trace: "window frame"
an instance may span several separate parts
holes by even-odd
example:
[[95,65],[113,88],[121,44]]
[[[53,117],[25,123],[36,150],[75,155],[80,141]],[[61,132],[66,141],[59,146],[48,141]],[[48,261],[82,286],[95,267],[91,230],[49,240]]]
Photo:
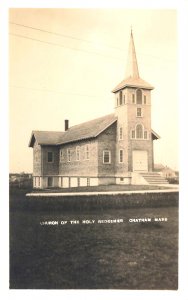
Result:
[[147,97],[148,96],[144,95],[144,104],[147,104]]
[[123,127],[121,127],[123,126],[119,127],[119,140],[123,140]]
[[135,104],[135,94],[132,93],[132,104]]
[[[141,118],[139,117],[143,117],[142,107],[137,107],[136,110],[136,117]],[[140,109],[140,114],[138,114],[138,112]]]
[[119,163],[123,163],[124,161],[124,150],[123,149],[119,149]]
[[[131,139],[135,139],[136,137],[136,133],[135,129],[133,130],[131,130]],[[133,135],[134,132],[134,137]]]
[[85,160],[89,160],[90,158],[90,148],[88,143],[87,145],[85,145],[84,151],[85,149],[84,153],[85,152],[84,158],[85,156]]
[[[109,150],[103,150],[103,164],[111,164],[111,151]],[[108,153],[108,158],[109,158],[107,163],[106,161],[105,163],[105,153]]]
[[60,162],[64,161],[63,160],[63,151],[64,150],[60,149]]
[[71,149],[69,147],[67,150],[67,162],[71,162]]
[[[136,139],[140,139],[139,140],[143,139],[143,134],[144,130],[143,129],[143,125],[141,124],[137,124],[135,129],[136,135]],[[139,138],[138,136],[138,132],[140,134],[141,132],[141,136]],[[138,129],[136,128],[141,128],[141,131],[137,131]]]
[[142,105],[143,103],[142,104],[142,99],[143,93],[141,89],[137,89],[136,92],[136,104],[138,104]]
[[[48,176],[47,179],[47,187],[53,187],[54,185],[54,180],[53,176]],[[52,184],[49,184],[50,183]]]
[[80,161],[80,146],[76,146],[76,161]]
[[119,105],[121,106],[123,103],[123,92],[121,90],[119,93]]
[[[54,161],[54,152],[52,151],[48,151],[47,154],[47,163],[53,163]],[[52,156],[52,158],[53,159],[49,160],[49,154],[53,155]]]

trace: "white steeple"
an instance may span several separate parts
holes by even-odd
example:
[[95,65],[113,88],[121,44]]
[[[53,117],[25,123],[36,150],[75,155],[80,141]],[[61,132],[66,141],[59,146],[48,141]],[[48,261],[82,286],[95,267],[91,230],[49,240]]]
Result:
[[131,31],[129,47],[128,55],[127,64],[125,76],[125,79],[118,84],[112,91],[114,93],[115,93],[127,87],[142,88],[150,90],[154,89],[154,87],[152,86],[147,82],[141,78],[140,78],[139,74],[137,61],[135,48],[134,43],[132,28]]
[[131,30],[131,34],[130,38],[129,47],[127,63],[126,74],[125,79],[128,78],[139,78],[138,64],[137,63],[136,53],[135,49],[133,36],[132,29]]

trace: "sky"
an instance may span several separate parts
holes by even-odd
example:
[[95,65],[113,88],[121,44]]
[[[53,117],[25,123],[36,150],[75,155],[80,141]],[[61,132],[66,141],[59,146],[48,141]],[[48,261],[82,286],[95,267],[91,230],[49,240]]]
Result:
[[68,118],[71,126],[114,112],[114,96],[112,92],[113,88],[125,78],[130,32],[132,26],[140,77],[156,88],[152,92],[152,129],[159,134],[161,138],[154,142],[154,155],[155,163],[161,163],[177,170],[179,169],[178,164],[178,112],[179,108],[178,91],[178,63],[177,56],[178,46],[177,11],[172,9],[85,9],[67,9],[11,8],[9,12],[9,102],[10,138],[10,172],[32,172],[32,148],[28,147],[32,130],[64,131],[64,120]]

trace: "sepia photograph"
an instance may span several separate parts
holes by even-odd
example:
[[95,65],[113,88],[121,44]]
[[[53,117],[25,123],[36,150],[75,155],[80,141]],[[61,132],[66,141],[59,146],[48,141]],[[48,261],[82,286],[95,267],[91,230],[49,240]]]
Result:
[[9,290],[21,289],[68,290],[159,290],[178,291],[179,213],[179,179],[178,50],[178,15],[176,9],[86,8],[8,8],[9,38],[9,220]]

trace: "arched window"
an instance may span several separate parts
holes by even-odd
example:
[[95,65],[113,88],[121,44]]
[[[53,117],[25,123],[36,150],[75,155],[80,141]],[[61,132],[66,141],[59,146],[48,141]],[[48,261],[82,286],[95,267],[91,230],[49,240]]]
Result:
[[120,91],[119,96],[119,100],[121,106],[122,104],[122,99],[123,101],[122,96],[122,91]]
[[143,139],[143,129],[141,124],[138,124],[136,127],[136,138],[139,139]]
[[142,104],[142,92],[139,88],[136,92],[136,98],[137,96],[136,103],[138,104]]

